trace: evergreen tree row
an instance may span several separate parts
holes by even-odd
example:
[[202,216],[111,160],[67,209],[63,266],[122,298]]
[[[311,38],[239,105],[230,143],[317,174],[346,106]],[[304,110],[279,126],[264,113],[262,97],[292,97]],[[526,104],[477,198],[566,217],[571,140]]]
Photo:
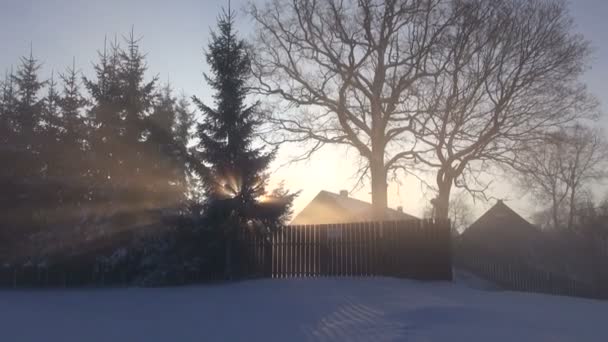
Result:
[[[0,193],[0,256],[13,254],[22,247],[17,241],[31,242],[33,237],[42,236],[42,247],[86,241],[102,226],[114,232],[158,224],[159,215],[169,209],[182,215],[174,224],[177,233],[150,244],[136,253],[151,274],[167,272],[150,266],[146,260],[182,260],[175,264],[205,259],[204,249],[210,246],[223,246],[226,276],[231,277],[231,244],[238,229],[250,229],[265,232],[280,228],[289,216],[294,195],[281,187],[267,193],[268,168],[277,150],[268,150],[255,139],[257,127],[262,124],[258,103],[247,103],[251,61],[244,41],[239,39],[234,29],[234,14],[228,10],[219,19],[217,32],[213,32],[206,59],[212,72],[204,77],[215,92],[213,105],[207,105],[194,96],[192,100],[202,113],[202,121],[196,122],[187,97],[176,98],[169,84],[160,85],[157,77],[148,78],[146,59],[133,32],[122,42],[105,42],[94,65],[94,74],[89,77],[82,76],[74,63],[63,72],[44,80],[40,78],[41,63],[31,54],[22,58],[17,69],[8,71],[0,84]],[[201,249],[184,247],[197,244]],[[191,140],[197,144],[189,148]]]
[[146,81],[147,64],[135,37],[132,33],[125,41],[124,48],[115,43],[104,45],[95,64],[95,74],[90,78],[83,77],[74,63],[63,72],[44,80],[40,78],[41,64],[32,54],[22,58],[17,69],[7,71],[0,83],[0,206],[0,246],[15,246],[14,241],[40,231],[51,232],[55,229],[70,229],[81,220],[93,217],[109,217],[168,208],[178,208],[184,204],[189,187],[186,149],[194,122],[194,113],[189,108],[189,101],[184,97],[177,99],[169,85],[160,86],[156,77]]

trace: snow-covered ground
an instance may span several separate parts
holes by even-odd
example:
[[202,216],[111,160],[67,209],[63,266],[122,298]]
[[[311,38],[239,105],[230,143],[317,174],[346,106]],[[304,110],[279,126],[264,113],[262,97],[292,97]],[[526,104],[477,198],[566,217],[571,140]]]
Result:
[[145,289],[135,288],[64,290],[0,290],[0,341],[59,341],[63,342],[130,341],[408,341],[608,341],[608,302],[552,296],[498,291],[474,281],[472,288],[470,276],[456,283],[422,282],[385,278],[368,278],[261,280],[219,285]]

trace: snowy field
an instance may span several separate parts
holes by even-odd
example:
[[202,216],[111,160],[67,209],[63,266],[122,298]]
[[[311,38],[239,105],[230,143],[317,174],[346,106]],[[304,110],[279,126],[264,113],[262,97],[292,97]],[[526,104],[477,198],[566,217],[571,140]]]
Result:
[[97,341],[250,341],[451,341],[608,341],[608,302],[542,295],[485,290],[462,281],[455,283],[429,283],[385,278],[351,279],[326,279],[259,280],[223,285],[144,289],[134,288],[120,289],[0,291],[0,341],[32,341],[90,342]]

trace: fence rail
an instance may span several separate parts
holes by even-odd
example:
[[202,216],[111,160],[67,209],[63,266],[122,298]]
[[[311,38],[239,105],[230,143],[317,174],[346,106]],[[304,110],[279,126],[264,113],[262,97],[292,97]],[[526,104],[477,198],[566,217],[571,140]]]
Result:
[[[344,276],[387,276],[428,280],[452,280],[451,246],[449,221],[412,220],[403,221],[316,225],[300,225],[288,226],[269,235],[260,235],[248,230],[239,231],[232,243],[232,270],[236,279]],[[89,255],[85,258],[75,256],[60,264],[49,266],[32,265],[7,267],[0,264],[0,286],[9,287],[63,286],[85,286],[126,285],[133,281],[133,268],[127,264],[119,267],[110,267],[96,263],[97,257]],[[221,279],[224,272],[214,262],[209,268],[202,267],[185,272],[180,283],[194,283]]]

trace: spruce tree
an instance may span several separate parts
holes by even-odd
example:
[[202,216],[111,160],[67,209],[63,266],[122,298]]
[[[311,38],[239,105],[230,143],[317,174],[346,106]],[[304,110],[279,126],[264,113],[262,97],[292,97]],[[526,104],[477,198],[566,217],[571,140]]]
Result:
[[194,111],[190,109],[190,104],[187,97],[185,95],[181,95],[176,104],[176,123],[174,127],[175,136],[178,143],[183,146],[187,147],[192,137],[191,130],[195,124],[195,115]]
[[20,132],[24,142],[27,141],[31,142],[42,121],[44,106],[44,99],[39,99],[39,93],[45,85],[44,81],[39,80],[38,73],[42,65],[33,56],[31,51],[29,57],[22,57],[20,65],[12,78],[17,90],[16,103],[16,114],[15,121]]
[[65,162],[59,157],[65,152],[61,148],[60,143],[61,117],[59,105],[60,98],[54,76],[54,72],[52,72],[51,77],[47,82],[47,93],[43,100],[43,106],[41,118],[42,123],[39,134],[41,143],[39,153],[39,161],[43,163],[41,178],[41,183],[37,191],[39,195],[43,195],[45,203],[45,211],[55,208],[63,206],[65,189],[71,181],[64,171]]
[[63,85],[63,88],[59,103],[63,119],[63,140],[65,144],[83,145],[84,141],[82,141],[85,135],[85,121],[82,115],[85,107],[87,103],[86,99],[82,96],[80,89],[79,74],[80,74],[75,65],[75,60],[73,60],[72,66],[67,68],[64,73],[59,75]]
[[165,134],[169,137],[173,137],[173,128],[176,123],[177,117],[176,108],[177,104],[171,87],[169,83],[161,88],[156,97],[157,101],[154,103],[153,110],[150,116],[147,124],[157,130],[158,130],[157,135]]
[[8,139],[10,132],[10,125],[7,113],[8,111],[5,109],[6,105],[4,99],[5,88],[9,87],[5,84],[5,80],[0,79],[0,162],[3,165],[8,165],[5,163],[9,160],[2,159],[4,151],[8,148]]
[[145,138],[147,133],[146,120],[153,108],[156,92],[156,77],[149,81],[145,81],[145,75],[147,68],[144,54],[140,51],[139,44],[140,39],[136,38],[132,29],[130,36],[125,39],[127,47],[119,52],[120,64],[118,76],[121,87],[121,101],[120,113],[123,124],[123,130],[120,136],[120,148],[117,152],[120,158],[121,166],[121,173],[117,181],[121,190],[121,198],[132,211],[134,206],[139,207],[146,201],[148,195],[145,190],[152,176],[148,174],[150,165],[154,163],[155,156],[145,154],[147,142]]
[[[60,97],[54,75],[52,71],[51,77],[47,82],[47,93],[43,100],[43,107],[41,120],[42,124],[40,135],[41,142],[40,151],[40,159],[44,164],[44,171],[42,175],[46,183],[53,182],[64,182],[67,186],[68,179],[58,180],[66,176],[63,170],[62,164],[64,164],[58,157],[63,152],[60,146],[60,134],[62,122],[59,105]],[[60,204],[63,200],[61,193],[64,189],[60,188],[58,192],[48,189],[56,194],[54,195],[59,195],[56,199]]]
[[[12,123],[16,112],[15,108],[16,102],[16,93],[11,70],[10,72],[6,71],[4,79],[0,81],[0,152],[4,157],[0,161],[2,165],[9,166],[11,165],[10,158],[7,156],[14,150],[13,146],[14,142],[14,131],[12,127]],[[3,171],[7,170],[6,166]]]
[[44,101],[42,117],[43,122],[45,127],[45,130],[58,136],[61,124],[60,104],[60,95],[57,89],[57,84],[55,80],[54,72],[51,72],[51,78],[47,82],[47,94],[43,100]]
[[15,163],[16,159],[16,135],[12,125],[15,114],[16,92],[11,71],[6,73],[4,79],[0,84],[0,166],[0,187],[3,191],[0,191],[0,241],[6,242],[9,236],[8,229],[14,224],[11,224],[13,211],[12,209],[15,204],[14,198],[18,190],[14,181],[16,167]]
[[[266,171],[275,156],[276,150],[266,152],[264,147],[254,147],[255,128],[260,124],[257,104],[247,105],[246,98],[248,91],[246,83],[250,75],[250,60],[244,40],[238,40],[234,26],[235,14],[229,10],[221,15],[218,21],[218,32],[212,32],[212,38],[206,54],[206,59],[213,75],[204,75],[207,81],[215,91],[214,98],[215,108],[206,105],[196,97],[192,98],[203,114],[203,121],[197,127],[199,141],[196,149],[198,156],[208,168],[208,172],[201,175],[205,196],[204,210],[207,224],[214,228],[222,230],[229,243],[226,249],[226,276],[231,277],[231,252],[230,248],[236,229],[248,226],[257,226],[267,230],[281,226],[284,214],[289,208],[294,195],[287,195],[270,203],[262,200],[266,194],[267,176]],[[270,207],[274,210],[264,210]]]
[[176,98],[172,95],[172,90],[169,84],[166,84],[157,95],[157,99],[150,116],[146,118],[148,136],[145,143],[147,150],[147,159],[150,161],[148,170],[146,172],[150,181],[146,184],[152,197],[160,208],[174,208],[182,204],[184,199],[185,189],[180,188],[183,182],[180,173],[182,160],[179,155],[178,140],[173,130],[176,124],[177,108]]
[[179,151],[178,156],[180,161],[179,164],[179,178],[181,183],[177,186],[185,191],[185,194],[190,198],[195,198],[197,193],[198,193],[195,179],[191,177],[191,171],[189,168],[191,160],[189,159],[188,149],[192,136],[191,130],[195,125],[195,112],[190,108],[190,104],[187,97],[183,93],[177,101],[175,109],[176,113],[176,122],[174,126],[174,135],[176,144]]
[[[153,141],[159,137],[158,131],[153,129],[152,121],[158,116],[153,117],[158,99],[157,78],[146,81],[147,64],[145,58],[139,47],[139,40],[132,32],[125,40],[124,50],[116,43],[99,55],[99,61],[95,67],[96,79],[90,80],[86,79],[85,83],[92,96],[92,108],[89,116],[92,122],[93,150],[97,160],[93,163],[99,165],[96,178],[99,182],[95,191],[102,195],[97,199],[108,206],[111,212],[126,211],[131,215],[142,210],[158,209],[162,202],[167,202],[160,194],[167,190],[167,186],[155,186],[167,182],[166,177],[159,177],[156,173],[159,169],[159,165],[166,162]],[[169,125],[167,137],[171,138],[171,125]],[[152,133],[156,134],[150,141]]]
[[92,106],[88,115],[90,122],[91,168],[89,172],[90,186],[91,187],[89,200],[100,203],[109,208],[113,209],[117,191],[114,181],[118,176],[121,165],[117,153],[120,149],[119,139],[122,131],[122,121],[119,113],[122,99],[120,82],[118,75],[120,64],[118,44],[115,42],[108,47],[106,39],[102,52],[98,52],[99,61],[94,65],[95,79],[82,78],[92,100]]
[[16,92],[13,124],[16,131],[14,148],[17,150],[13,161],[14,169],[13,179],[16,184],[20,184],[21,188],[15,195],[16,203],[27,205],[31,208],[37,208],[41,204],[37,184],[40,184],[45,165],[40,155],[43,144],[41,132],[44,109],[44,99],[39,97],[40,92],[46,83],[40,80],[38,75],[41,65],[31,52],[29,56],[21,58],[21,63],[12,77]]
[[[66,68],[65,72],[59,74],[62,84],[62,90],[58,103],[61,114],[59,145],[63,152],[57,156],[61,161],[62,171],[66,178],[70,179],[70,187],[64,195],[66,201],[70,203],[74,209],[80,209],[87,198],[90,190],[89,185],[88,172],[90,165],[87,158],[88,152],[86,148],[88,140],[86,139],[88,131],[83,113],[87,102],[82,95],[80,91],[79,73],[76,68],[74,59],[71,67]],[[75,215],[79,215],[81,210],[76,210]]]

